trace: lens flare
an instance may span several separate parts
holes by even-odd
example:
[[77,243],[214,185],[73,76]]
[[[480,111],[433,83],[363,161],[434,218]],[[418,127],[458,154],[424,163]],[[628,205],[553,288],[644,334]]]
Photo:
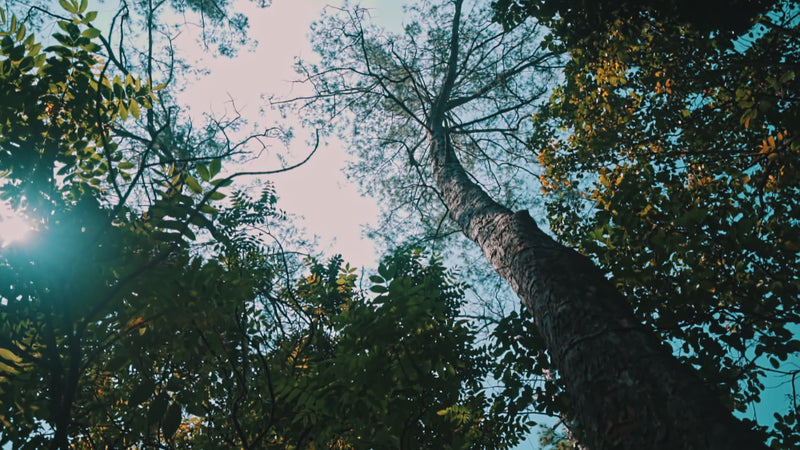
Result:
[[6,247],[10,245],[24,241],[29,235],[32,230],[32,225],[20,215],[13,210],[5,203],[0,203],[0,247]]

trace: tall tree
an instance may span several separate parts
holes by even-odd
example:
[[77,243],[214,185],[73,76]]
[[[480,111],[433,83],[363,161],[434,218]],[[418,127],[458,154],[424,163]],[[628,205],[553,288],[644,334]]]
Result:
[[[294,100],[314,112],[310,117],[322,122],[343,113],[351,114],[349,130],[357,150],[379,168],[401,163],[416,180],[399,184],[396,177],[385,188],[394,192],[413,185],[439,201],[459,228],[479,246],[497,272],[508,281],[532,315],[564,383],[587,444],[593,448],[763,448],[762,438],[739,423],[690,368],[679,363],[655,334],[635,317],[628,302],[589,259],[558,243],[541,230],[526,210],[516,212],[492,198],[481,185],[490,183],[495,171],[474,174],[474,168],[503,166],[502,156],[512,156],[505,167],[515,167],[515,132],[548,86],[538,83],[558,61],[553,41],[544,39],[531,20],[505,32],[487,21],[488,12],[477,6],[465,12],[463,0],[456,0],[409,10],[414,17],[399,36],[368,28],[363,10],[346,11],[330,16],[315,27],[315,45],[322,57],[322,64],[299,66],[316,91],[314,96]],[[421,205],[424,213],[436,207]]]
[[[591,256],[610,274],[643,319],[674,345],[682,359],[698,368],[703,379],[721,394],[730,408],[741,411],[782,390],[790,399],[765,401],[755,409],[761,425],[770,426],[775,445],[798,446],[797,399],[794,395],[795,361],[800,344],[796,338],[798,286],[798,203],[796,130],[799,116],[797,70],[800,5],[794,1],[732,1],[721,14],[690,14],[698,7],[680,2],[626,2],[616,3],[619,10],[576,28],[554,25],[554,32],[571,52],[564,82],[538,116],[532,147],[539,151],[551,227],[560,238]],[[497,2],[498,18],[512,20],[518,9],[550,22],[557,3]],[[584,14],[585,9],[558,10],[559,15]]]

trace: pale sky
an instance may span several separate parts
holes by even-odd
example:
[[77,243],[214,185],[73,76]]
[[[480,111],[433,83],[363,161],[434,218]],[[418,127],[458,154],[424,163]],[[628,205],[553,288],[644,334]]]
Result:
[[[326,5],[341,5],[338,0],[274,0],[270,7],[262,9],[247,0],[239,0],[235,9],[250,18],[249,36],[260,43],[254,52],[243,51],[234,59],[198,54],[199,62],[209,68],[211,74],[191,84],[182,96],[181,103],[191,104],[193,112],[213,111],[218,114],[231,112],[230,99],[234,100],[238,111],[246,118],[267,127],[278,119],[278,112],[273,112],[266,117],[259,117],[259,109],[269,106],[261,95],[286,98],[302,94],[303,87],[291,82],[298,78],[292,68],[295,57],[314,58],[308,36],[311,23],[318,18]],[[347,262],[360,267],[375,267],[377,256],[373,243],[362,237],[363,225],[375,222],[378,210],[375,200],[360,196],[356,185],[343,175],[342,170],[348,157],[340,141],[328,139],[311,160],[300,168],[267,178],[275,183],[281,209],[304,217],[298,225],[305,227],[308,233],[320,236],[320,250],[329,255],[341,253]],[[402,2],[395,0],[372,0],[361,2],[362,6],[373,8],[372,17],[390,27],[399,25]],[[281,153],[291,162],[302,160],[312,148],[308,143],[312,131],[300,129],[295,123],[295,137],[289,150],[276,141],[269,153]],[[278,166],[266,153],[263,158],[248,166],[247,170],[270,170]],[[186,37],[186,47],[198,50],[197,45]]]

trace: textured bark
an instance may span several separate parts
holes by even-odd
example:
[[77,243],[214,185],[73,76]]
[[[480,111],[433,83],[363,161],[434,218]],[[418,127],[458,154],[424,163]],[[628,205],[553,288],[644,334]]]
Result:
[[766,448],[758,435],[746,429],[703,384],[692,370],[680,364],[654,334],[637,320],[630,305],[589,259],[556,242],[544,233],[526,211],[515,213],[493,200],[471,180],[457,159],[447,131],[446,110],[458,60],[457,44],[461,1],[456,1],[449,61],[450,68],[426,120],[434,179],[452,216],[469,238],[476,242],[497,272],[507,280],[533,315],[553,360],[565,382],[574,410],[586,437],[586,444],[593,449],[749,449]]

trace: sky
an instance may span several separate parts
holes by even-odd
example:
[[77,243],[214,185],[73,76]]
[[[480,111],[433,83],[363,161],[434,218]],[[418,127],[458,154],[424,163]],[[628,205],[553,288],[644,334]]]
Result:
[[[183,95],[182,103],[190,104],[194,112],[232,113],[231,99],[243,117],[258,118],[260,109],[269,107],[266,97],[288,98],[302,94],[304,87],[292,82],[299,78],[292,68],[296,56],[305,59],[314,57],[309,41],[309,27],[325,6],[341,3],[334,0],[274,0],[271,6],[263,9],[246,0],[240,0],[236,9],[250,18],[249,36],[259,42],[254,52],[243,51],[233,60],[198,52],[198,48],[188,36],[184,44],[195,51],[199,64],[208,67],[209,75],[189,85]],[[348,157],[342,142],[332,139],[320,144],[320,149],[305,165],[285,173],[267,177],[276,185],[279,208],[302,217],[298,222],[308,233],[319,236],[319,250],[329,255],[341,253],[346,261],[357,267],[375,267],[378,257],[374,245],[362,236],[364,225],[374,224],[379,209],[374,199],[362,197],[355,182],[347,179],[342,171]],[[310,142],[312,131],[299,128],[299,124],[293,122],[295,137],[288,149],[276,141],[261,159],[248,163],[248,170],[269,170],[277,168],[273,155],[281,152],[290,162],[302,160],[312,149]],[[402,14],[401,1],[372,0],[361,3],[363,7],[373,8],[372,17],[386,26],[397,27]],[[265,127],[280,117],[276,111],[266,111],[266,115],[258,119]]]

